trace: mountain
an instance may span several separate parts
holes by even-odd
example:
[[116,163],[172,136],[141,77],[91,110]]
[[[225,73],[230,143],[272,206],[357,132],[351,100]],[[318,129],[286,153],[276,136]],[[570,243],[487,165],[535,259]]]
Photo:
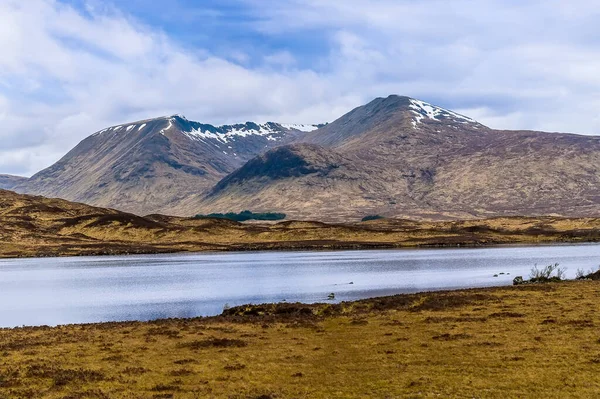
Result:
[[179,114],[174,116],[145,120],[107,128],[93,134],[80,143],[55,164],[12,188],[19,192],[60,198],[87,203],[98,206],[114,208],[138,214],[163,213],[181,215],[194,214],[195,209],[186,208],[185,201],[208,190],[221,179],[241,166],[251,158],[275,146],[292,142],[305,132],[318,128],[312,125],[290,125],[273,123],[257,124],[251,122],[217,127],[188,120]]
[[[202,213],[243,209],[284,212],[292,217],[325,220],[355,220],[371,213],[392,217],[431,218],[474,218],[503,215],[560,215],[573,216],[600,215],[600,137],[528,131],[511,131],[493,130],[465,116],[409,97],[391,96],[377,99],[352,111],[326,126],[301,136],[299,140],[315,147],[308,151],[298,148],[296,143],[271,151],[248,162],[245,166],[219,182],[197,206]],[[311,165],[310,155],[317,151],[322,158],[334,159],[342,165],[333,173],[323,173],[323,166],[305,169],[306,173],[296,174],[289,172],[290,164],[277,160],[280,154],[295,154],[298,164]]]
[[177,115],[110,127],[96,133],[84,140],[54,165],[11,188],[19,192],[58,197],[139,214],[159,213],[186,216],[230,211],[281,212],[292,218],[331,221],[356,221],[367,215],[422,219],[465,219],[512,215],[542,215],[583,216],[600,215],[600,137],[558,133],[494,130],[466,116],[413,98],[393,95],[375,100],[354,109],[327,125],[287,125],[275,123],[257,124],[251,123],[216,127],[191,121]]
[[29,179],[28,178],[20,176],[8,175],[4,174],[0,174],[0,189],[11,189],[16,186],[25,182]]
[[370,176],[365,167],[331,149],[309,143],[299,143],[275,148],[253,159],[218,183],[203,200],[202,209],[219,209],[224,206],[230,209],[263,209],[270,208],[285,209],[292,218],[305,218],[304,209],[319,209],[321,215],[326,214],[328,220],[343,220],[351,209],[342,200],[346,198],[358,197],[365,191],[376,191],[382,189]]

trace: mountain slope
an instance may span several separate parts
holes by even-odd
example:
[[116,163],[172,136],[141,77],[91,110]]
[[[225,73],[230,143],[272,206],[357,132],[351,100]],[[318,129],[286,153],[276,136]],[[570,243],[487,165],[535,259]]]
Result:
[[356,220],[371,214],[426,219],[471,218],[508,215],[553,215],[576,216],[600,215],[600,137],[526,131],[504,131],[491,129],[466,116],[412,98],[393,95],[373,100],[326,125],[243,124],[217,127],[191,121],[176,115],[107,128],[85,139],[53,166],[12,187],[16,191],[63,198],[140,214],[161,213],[186,216],[203,213],[249,210],[268,212],[283,212],[295,218],[334,221]]
[[286,209],[289,218],[306,218],[305,209],[318,209],[323,214],[327,214],[330,220],[343,220],[347,213],[369,204],[363,197],[363,193],[377,191],[385,189],[369,177],[363,165],[341,155],[334,150],[311,144],[293,144],[275,148],[245,164],[244,166],[220,181],[202,202],[202,208],[212,211],[225,208],[230,209]]
[[[573,216],[600,215],[600,141],[600,137],[525,131],[499,131],[488,128],[467,117],[408,97],[391,96],[377,99],[352,111],[326,126],[302,136],[301,141],[324,147],[347,160],[345,164],[361,176],[361,185],[354,187],[350,180],[334,179],[317,174],[273,180],[259,173],[239,175],[239,170],[216,185],[221,189],[212,192],[198,204],[200,212],[246,209],[283,212],[299,217],[327,220],[354,220],[368,214],[378,214],[397,217],[434,218],[468,218],[501,215],[532,215],[555,214]],[[337,205],[338,212],[311,199],[324,191]],[[237,176],[235,185],[229,184],[232,176]],[[253,190],[239,190],[246,185]],[[258,157],[246,166],[256,164]]]
[[277,145],[287,143],[305,131],[317,128],[305,125],[283,125],[272,123],[261,125],[250,123],[217,127],[187,120],[181,116],[175,116],[146,120],[105,129],[94,134],[84,140],[54,165],[38,173],[27,181],[14,187],[19,192],[55,197],[92,204],[97,206],[110,207],[138,214],[160,213],[179,214],[193,214],[194,210],[186,209],[181,202],[189,197],[206,191],[222,178],[242,165],[253,156]]
[[8,175],[4,174],[0,174],[0,189],[11,189],[16,186],[25,182],[29,179],[28,178],[20,176]]

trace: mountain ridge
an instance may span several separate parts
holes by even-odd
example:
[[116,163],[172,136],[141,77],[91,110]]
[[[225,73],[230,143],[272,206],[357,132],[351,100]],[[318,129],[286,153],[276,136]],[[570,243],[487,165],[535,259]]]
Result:
[[[600,171],[600,137],[559,133],[495,130],[456,112],[405,96],[378,97],[325,125],[289,125],[270,122],[215,126],[187,120],[180,115],[145,120],[106,128],[85,139],[57,163],[14,188],[18,191],[60,197],[140,214],[161,213],[187,216],[199,213],[253,211],[285,213],[299,219],[319,219],[329,221],[356,220],[371,214],[422,219],[473,218],[508,215],[543,215],[584,216],[589,213],[600,214]],[[325,168],[321,161],[332,161]],[[335,159],[339,167],[331,168]]]
[[180,115],[173,115],[112,126],[98,131],[84,139],[55,164],[11,188],[19,192],[55,197],[123,210],[139,214],[162,213],[185,214],[177,211],[178,201],[208,189],[223,177],[241,166],[255,155],[280,143],[286,143],[304,131],[318,127],[311,125],[280,124],[271,122],[263,124],[248,122],[242,124],[215,126],[191,121]]
[[[338,181],[327,184],[316,176],[274,181],[255,176],[219,193],[206,196],[198,206],[204,212],[233,209],[254,204],[256,211],[275,211],[288,213],[294,217],[324,220],[356,220],[363,216],[377,214],[391,217],[432,218],[475,218],[508,215],[533,215],[554,214],[566,216],[583,216],[590,214],[600,215],[600,172],[594,165],[600,164],[600,137],[529,131],[508,131],[491,129],[465,116],[408,97],[391,96],[377,99],[353,110],[322,128],[304,135],[300,141],[325,147],[351,159],[359,172],[368,176],[358,188],[349,183],[342,189],[337,187],[326,196],[336,204],[336,211],[312,198],[320,197]],[[245,193],[238,188],[244,185],[253,186],[253,193]],[[310,188],[321,185],[323,189],[320,193],[311,192]],[[256,189],[259,179],[263,184],[262,189]]]
[[28,178],[27,177],[5,174],[0,174],[0,189],[11,189],[16,186],[28,180]]

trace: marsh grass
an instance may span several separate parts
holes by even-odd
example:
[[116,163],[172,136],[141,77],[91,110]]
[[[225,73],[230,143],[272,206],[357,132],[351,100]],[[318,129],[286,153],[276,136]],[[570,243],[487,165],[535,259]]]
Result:
[[174,319],[147,323],[133,322],[0,330],[0,398],[98,399],[143,398],[303,398],[436,397],[536,398],[593,397],[600,391],[597,375],[600,371],[600,316],[597,311],[597,297],[600,292],[600,281],[580,281],[555,284],[536,284],[510,287],[403,295],[337,304],[291,304],[248,306],[228,309],[225,316],[203,319]]

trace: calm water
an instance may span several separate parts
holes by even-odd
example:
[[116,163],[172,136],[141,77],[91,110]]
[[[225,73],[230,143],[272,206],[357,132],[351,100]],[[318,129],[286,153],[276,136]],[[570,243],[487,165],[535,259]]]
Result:
[[[219,314],[225,305],[286,301],[317,302],[326,301],[329,293],[334,292],[338,301],[417,291],[510,284],[515,275],[528,276],[531,267],[537,264],[541,266],[557,262],[568,268],[567,275],[573,278],[578,268],[591,269],[600,265],[600,245],[565,245],[561,246],[509,247],[477,249],[385,250],[320,252],[257,252],[96,257],[53,258],[0,260],[0,327],[127,320],[144,320],[172,317],[188,317]],[[494,278],[493,275],[500,272],[511,273]]]

